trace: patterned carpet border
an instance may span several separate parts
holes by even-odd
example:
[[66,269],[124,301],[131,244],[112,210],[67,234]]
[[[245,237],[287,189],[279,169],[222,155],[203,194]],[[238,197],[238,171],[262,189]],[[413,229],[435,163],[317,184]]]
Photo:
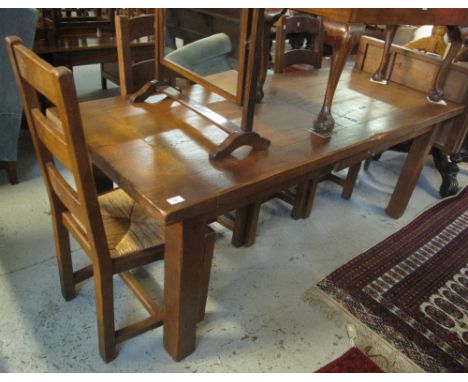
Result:
[[468,217],[468,186],[456,196],[443,200],[425,211],[405,227],[338,269],[321,281],[317,287],[369,328],[383,338],[424,370],[430,372],[464,372],[468,371]]
[[382,373],[383,371],[365,354],[355,346],[336,359],[316,371],[316,373]]
[[309,305],[314,311],[318,311],[325,316],[328,321],[332,323],[338,328],[346,328],[351,345],[356,347],[366,354],[386,373],[420,373],[425,372],[421,367],[399,350],[382,336],[378,334],[352,314],[338,301],[323,291],[318,286],[314,286],[306,291],[303,301]]

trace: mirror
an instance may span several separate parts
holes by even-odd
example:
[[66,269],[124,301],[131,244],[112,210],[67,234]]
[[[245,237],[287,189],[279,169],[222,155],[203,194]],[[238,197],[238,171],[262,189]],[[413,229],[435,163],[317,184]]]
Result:
[[162,17],[158,17],[159,29],[159,46],[163,48],[159,53],[161,64],[188,79],[202,85],[232,101],[241,104],[244,75],[244,69],[246,61],[246,44],[248,11],[244,9],[218,9],[184,8],[172,9],[160,10]]

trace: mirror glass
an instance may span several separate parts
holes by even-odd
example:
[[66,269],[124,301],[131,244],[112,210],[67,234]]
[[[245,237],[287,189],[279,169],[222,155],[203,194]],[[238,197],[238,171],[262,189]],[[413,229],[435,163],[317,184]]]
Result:
[[245,55],[245,32],[243,28],[243,17],[244,13],[242,9],[208,9],[187,8],[183,9],[165,9],[163,18],[164,36],[164,43],[163,62],[173,70],[196,82],[200,79],[202,84],[210,84],[237,99],[239,84],[242,74],[243,62]]

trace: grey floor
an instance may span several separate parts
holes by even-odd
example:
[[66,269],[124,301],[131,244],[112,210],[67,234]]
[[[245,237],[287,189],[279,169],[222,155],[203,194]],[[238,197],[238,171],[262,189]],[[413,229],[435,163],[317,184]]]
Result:
[[[173,362],[162,347],[162,327],[123,343],[116,361],[105,365],[98,355],[92,282],[86,282],[79,288],[79,296],[69,303],[62,300],[57,274],[48,200],[27,132],[23,132],[20,142],[19,169],[20,184],[10,187],[4,174],[0,171],[0,371],[67,371],[228,372],[311,372],[347,350],[350,345],[345,329],[327,320],[326,316],[303,301],[305,291],[335,269],[406,224],[422,210],[438,199],[439,176],[429,157],[406,214],[397,221],[386,216],[384,209],[394,186],[405,155],[388,152],[366,172],[361,172],[352,199],[346,202],[340,198],[340,187],[325,181],[319,187],[312,216],[306,221],[293,221],[289,216],[289,209],[279,201],[273,201],[263,206],[259,226],[257,243],[252,248],[236,249],[231,246],[229,232],[219,227],[206,318],[199,326],[197,350],[180,363]],[[116,278],[117,325],[125,324],[142,315],[142,310],[122,283]],[[82,100],[100,96],[98,66],[75,68],[78,92]],[[458,179],[462,185],[468,184],[468,168],[463,166]],[[73,244],[77,264],[83,264],[85,260],[77,245]],[[146,269],[155,278],[161,275],[161,264]],[[119,90],[112,86],[106,95],[117,94]]]

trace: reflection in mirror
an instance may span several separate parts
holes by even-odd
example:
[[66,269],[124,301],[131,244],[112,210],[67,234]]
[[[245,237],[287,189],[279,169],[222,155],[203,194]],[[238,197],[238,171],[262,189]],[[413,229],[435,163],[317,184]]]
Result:
[[165,9],[164,14],[164,60],[176,65],[186,71],[196,83],[199,78],[236,97],[241,69],[243,54],[241,50],[242,16],[242,9]]

